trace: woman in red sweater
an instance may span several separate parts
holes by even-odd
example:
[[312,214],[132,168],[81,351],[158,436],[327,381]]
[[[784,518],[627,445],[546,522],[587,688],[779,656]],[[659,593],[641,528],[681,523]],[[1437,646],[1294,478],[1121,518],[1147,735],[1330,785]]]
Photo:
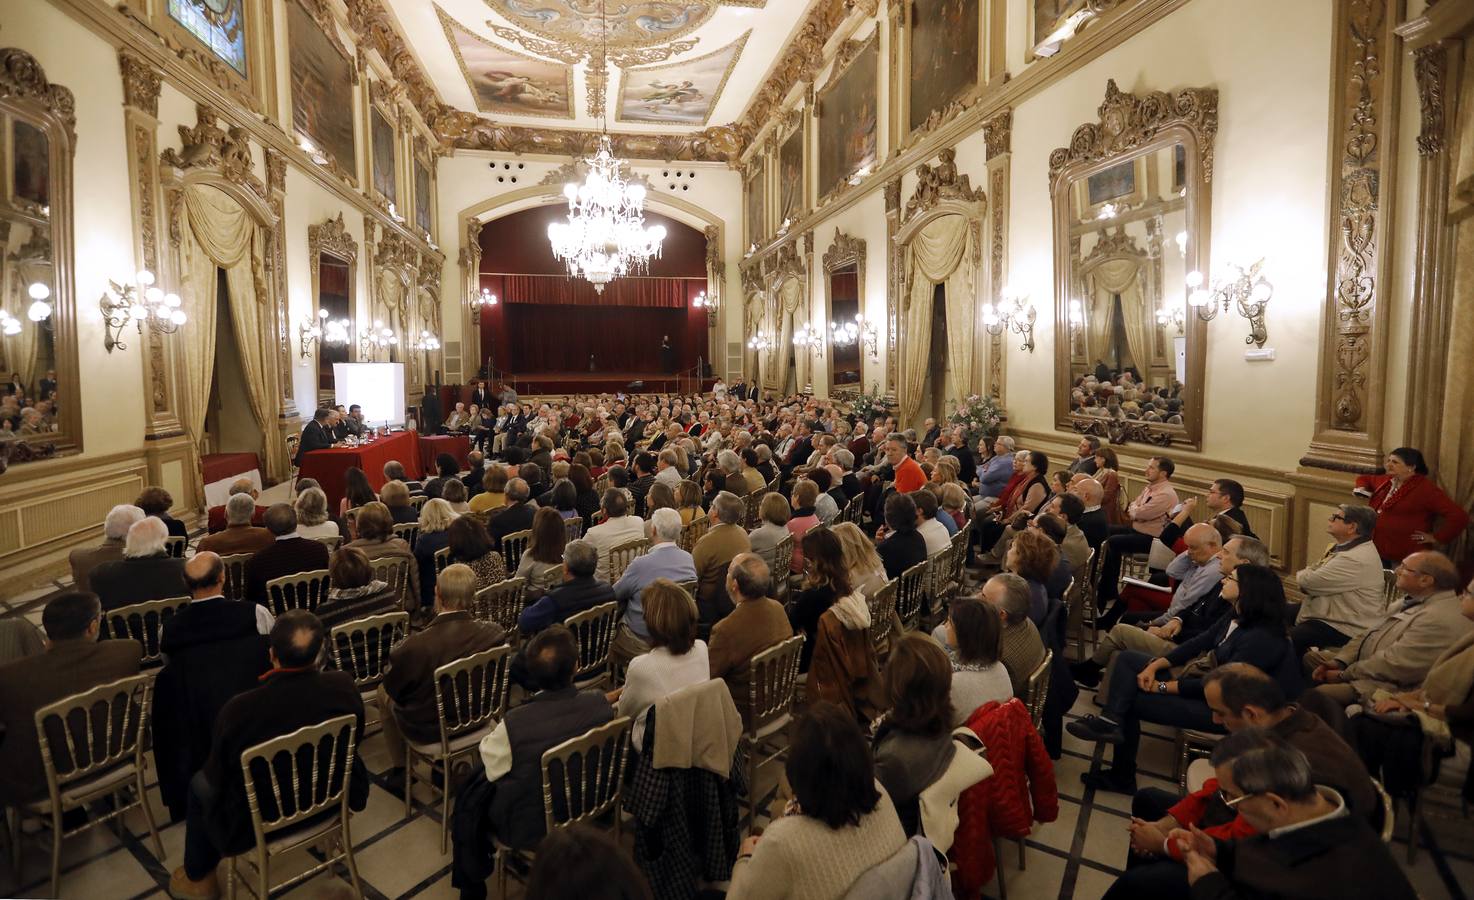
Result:
[[1369,505],[1378,513],[1373,540],[1385,565],[1393,567],[1411,553],[1451,544],[1469,524],[1470,518],[1466,511],[1446,495],[1428,475],[1428,469],[1422,453],[1416,449],[1403,447],[1389,451],[1384,464],[1386,474],[1358,476],[1354,493],[1368,498]]

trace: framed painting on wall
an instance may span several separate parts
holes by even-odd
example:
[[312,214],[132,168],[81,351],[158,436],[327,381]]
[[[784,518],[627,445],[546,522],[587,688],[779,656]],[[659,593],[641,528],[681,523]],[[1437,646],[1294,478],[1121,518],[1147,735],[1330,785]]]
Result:
[[352,173],[356,170],[353,105],[343,98],[353,96],[349,86],[354,82],[353,62],[339,45],[325,33],[309,12],[298,2],[287,2],[289,61],[294,128],[332,158],[343,171]]
[[243,0],[168,0],[167,11],[169,18],[196,39],[243,79],[248,75],[247,60],[245,11]]
[[426,233],[432,233],[432,186],[429,168],[418,159],[414,160],[415,221],[420,230]]
[[664,65],[624,70],[617,109],[617,121],[693,126],[702,126],[709,122],[713,111],[751,33],[749,30],[732,43],[714,52],[689,60]]
[[1086,0],[1029,0],[1029,8],[1031,23],[1029,48],[1032,52],[1047,42],[1048,38],[1063,26],[1068,20],[1086,7]]
[[819,193],[822,198],[833,192],[859,173],[875,166],[878,152],[878,100],[879,46],[877,29],[843,70],[832,74],[819,99]]
[[778,160],[780,184],[778,221],[794,221],[803,213],[806,200],[805,179],[804,127],[801,123],[784,141],[780,147]]
[[980,4],[975,0],[911,0],[911,20],[909,57],[909,132],[920,128],[934,111],[941,110],[976,86],[979,80],[981,47]]
[[573,70],[571,66],[541,60],[504,47],[466,29],[437,6],[436,11],[459,66],[480,112],[551,118],[573,119]]
[[747,242],[749,247],[760,244],[765,235],[764,220],[765,201],[764,192],[764,180],[766,173],[766,165],[759,160],[745,186],[745,217],[747,232]]
[[394,128],[382,112],[377,107],[371,107],[371,123],[373,184],[378,193],[388,202],[397,202],[397,183],[395,146],[396,140]]

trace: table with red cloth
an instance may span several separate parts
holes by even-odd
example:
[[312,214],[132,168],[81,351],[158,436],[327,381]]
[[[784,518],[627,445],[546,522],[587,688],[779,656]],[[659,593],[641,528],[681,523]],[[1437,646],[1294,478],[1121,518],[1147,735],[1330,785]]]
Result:
[[444,453],[453,456],[462,469],[468,468],[468,457],[471,447],[471,441],[468,435],[455,434],[451,435],[420,435],[419,442],[423,472],[433,477],[438,471],[435,460],[437,455]]
[[304,454],[299,470],[299,478],[306,477],[316,479],[328,498],[330,514],[335,516],[346,489],[345,474],[350,467],[357,467],[363,470],[371,486],[377,491],[384,485],[383,466],[390,461],[401,462],[408,478],[416,480],[422,477],[421,457],[417,432],[403,431],[352,447],[341,447],[311,451]]

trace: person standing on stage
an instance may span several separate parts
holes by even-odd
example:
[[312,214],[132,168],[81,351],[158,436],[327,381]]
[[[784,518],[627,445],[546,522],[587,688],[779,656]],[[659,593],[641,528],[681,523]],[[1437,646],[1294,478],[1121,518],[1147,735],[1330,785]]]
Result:
[[675,360],[675,353],[670,341],[669,335],[663,335],[660,349],[662,370],[665,374],[674,372],[676,367]]

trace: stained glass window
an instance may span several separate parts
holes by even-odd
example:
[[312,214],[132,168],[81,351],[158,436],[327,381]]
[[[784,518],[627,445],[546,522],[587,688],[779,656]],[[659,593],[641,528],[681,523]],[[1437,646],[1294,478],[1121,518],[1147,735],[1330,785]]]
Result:
[[240,75],[246,76],[246,33],[242,0],[168,0],[167,8],[170,17],[196,37],[217,56]]

